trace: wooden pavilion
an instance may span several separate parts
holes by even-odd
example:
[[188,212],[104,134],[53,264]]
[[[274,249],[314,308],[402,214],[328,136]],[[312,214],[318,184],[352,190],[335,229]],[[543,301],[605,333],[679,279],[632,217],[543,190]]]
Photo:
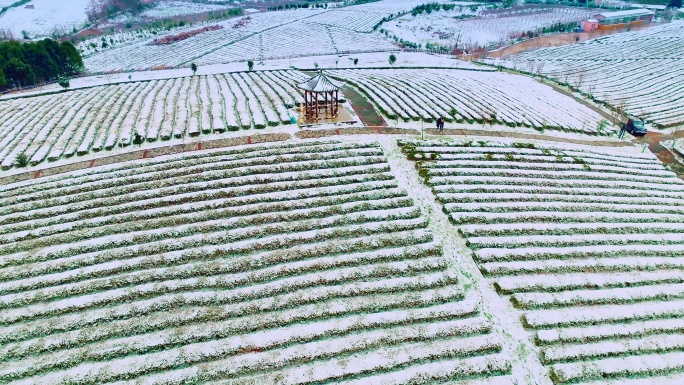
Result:
[[321,70],[317,75],[305,82],[297,85],[299,89],[304,90],[304,113],[306,121],[315,121],[321,119],[321,114],[323,114],[323,119],[334,118],[338,116],[339,102],[339,91],[343,84],[329,79]]

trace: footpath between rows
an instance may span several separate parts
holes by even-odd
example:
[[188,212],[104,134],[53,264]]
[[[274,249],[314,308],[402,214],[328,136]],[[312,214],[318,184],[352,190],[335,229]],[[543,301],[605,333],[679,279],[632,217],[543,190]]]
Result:
[[207,141],[158,147],[148,149],[134,150],[129,152],[76,162],[52,167],[48,167],[26,172],[9,175],[0,177],[0,185],[4,185],[49,176],[106,165],[142,159],[151,158],[187,152],[252,144],[286,141],[292,137],[286,133],[271,133],[269,134],[260,134]]
[[[263,143],[281,142],[293,139],[292,135],[285,133],[269,133],[182,144],[143,149],[51,167],[47,167],[0,177],[0,185],[3,185],[111,164],[175,154],[202,150]],[[426,138],[435,139],[458,136],[471,137],[497,137],[546,141],[551,142],[608,147],[626,147],[634,144],[624,141],[612,141],[590,140],[556,137],[548,135],[518,133],[514,132],[461,129],[445,129],[443,133],[431,128],[422,131]],[[309,129],[297,131],[293,138],[300,139],[307,139],[330,138],[337,136],[374,135],[392,135],[421,136],[421,131],[414,129],[409,129],[380,126],[365,126],[328,129]],[[676,174],[680,178],[684,180],[684,165],[678,162],[674,155],[661,142],[678,138],[684,137],[683,131],[677,137],[655,133],[649,133],[644,138],[636,139],[634,143],[643,144]]]

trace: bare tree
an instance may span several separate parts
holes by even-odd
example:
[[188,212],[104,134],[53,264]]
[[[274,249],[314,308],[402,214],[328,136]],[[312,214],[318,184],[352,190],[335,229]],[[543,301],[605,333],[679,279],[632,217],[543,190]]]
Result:
[[588,87],[588,92],[589,96],[593,98],[594,96],[594,92],[596,85],[595,83],[591,83]]
[[662,20],[667,23],[669,23],[676,17],[679,12],[677,9],[673,8],[669,8],[663,13],[662,18]]
[[543,61],[539,61],[536,65],[535,72],[538,76],[542,77],[545,64]]
[[16,40],[11,30],[9,29],[0,29],[0,41],[11,40]]
[[447,29],[454,38],[453,40],[452,38],[452,44],[454,48],[454,49],[458,49],[460,42],[462,34],[462,30],[458,28],[458,33],[455,32],[453,28],[449,28]]
[[671,137],[672,138],[671,142],[672,148],[674,148],[679,138],[678,137],[682,131],[682,130],[681,126],[669,126],[668,128],[667,126],[667,131]]
[[91,0],[86,9],[86,14],[89,21],[94,22],[106,18],[112,10],[120,12],[129,12],[136,14],[143,10],[144,6],[150,1],[142,0]]
[[609,102],[613,108],[611,111],[611,117],[613,121],[613,125],[618,126],[622,123],[624,119],[624,115],[628,106],[626,99],[622,99],[617,102]]
[[587,71],[585,67],[579,67],[576,72],[576,81],[575,85],[578,90],[580,89],[586,79]]

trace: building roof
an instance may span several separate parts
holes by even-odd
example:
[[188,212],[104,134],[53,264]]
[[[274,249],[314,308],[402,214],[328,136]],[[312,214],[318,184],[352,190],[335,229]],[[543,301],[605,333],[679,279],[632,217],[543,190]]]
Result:
[[600,21],[596,19],[591,18],[593,19],[588,19],[587,22],[596,23],[597,23]]
[[594,15],[594,18],[600,16],[607,19],[615,18],[619,18],[631,16],[653,15],[654,13],[652,11],[644,9],[635,9],[631,10],[619,11],[613,12],[609,12],[601,13]]
[[330,79],[321,71],[318,74],[305,82],[298,84],[298,88],[308,91],[317,92],[321,92],[336,91],[340,89],[343,85],[343,83],[337,82]]

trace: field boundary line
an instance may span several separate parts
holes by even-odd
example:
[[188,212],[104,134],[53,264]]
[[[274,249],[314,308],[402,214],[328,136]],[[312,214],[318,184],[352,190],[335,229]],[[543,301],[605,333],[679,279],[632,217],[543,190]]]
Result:
[[162,156],[202,150],[253,144],[279,142],[285,141],[291,139],[291,135],[286,133],[271,133],[269,134],[260,134],[190,143],[173,145],[133,151],[120,154],[105,156],[98,158],[71,163],[63,165],[38,169],[6,176],[0,178],[0,185],[4,185],[44,177],[111,164],[135,160],[155,158]]
[[[609,147],[628,147],[634,144],[626,142],[574,139],[570,138],[561,138],[539,134],[530,134],[500,131],[473,130],[467,129],[446,129],[440,133],[436,129],[424,129],[424,134],[436,137],[445,136],[481,136],[511,138],[529,139],[546,141]],[[300,139],[306,139],[317,138],[340,135],[420,135],[420,130],[407,128],[388,127],[378,126],[366,126],[364,127],[355,127],[298,131],[295,136]]]

